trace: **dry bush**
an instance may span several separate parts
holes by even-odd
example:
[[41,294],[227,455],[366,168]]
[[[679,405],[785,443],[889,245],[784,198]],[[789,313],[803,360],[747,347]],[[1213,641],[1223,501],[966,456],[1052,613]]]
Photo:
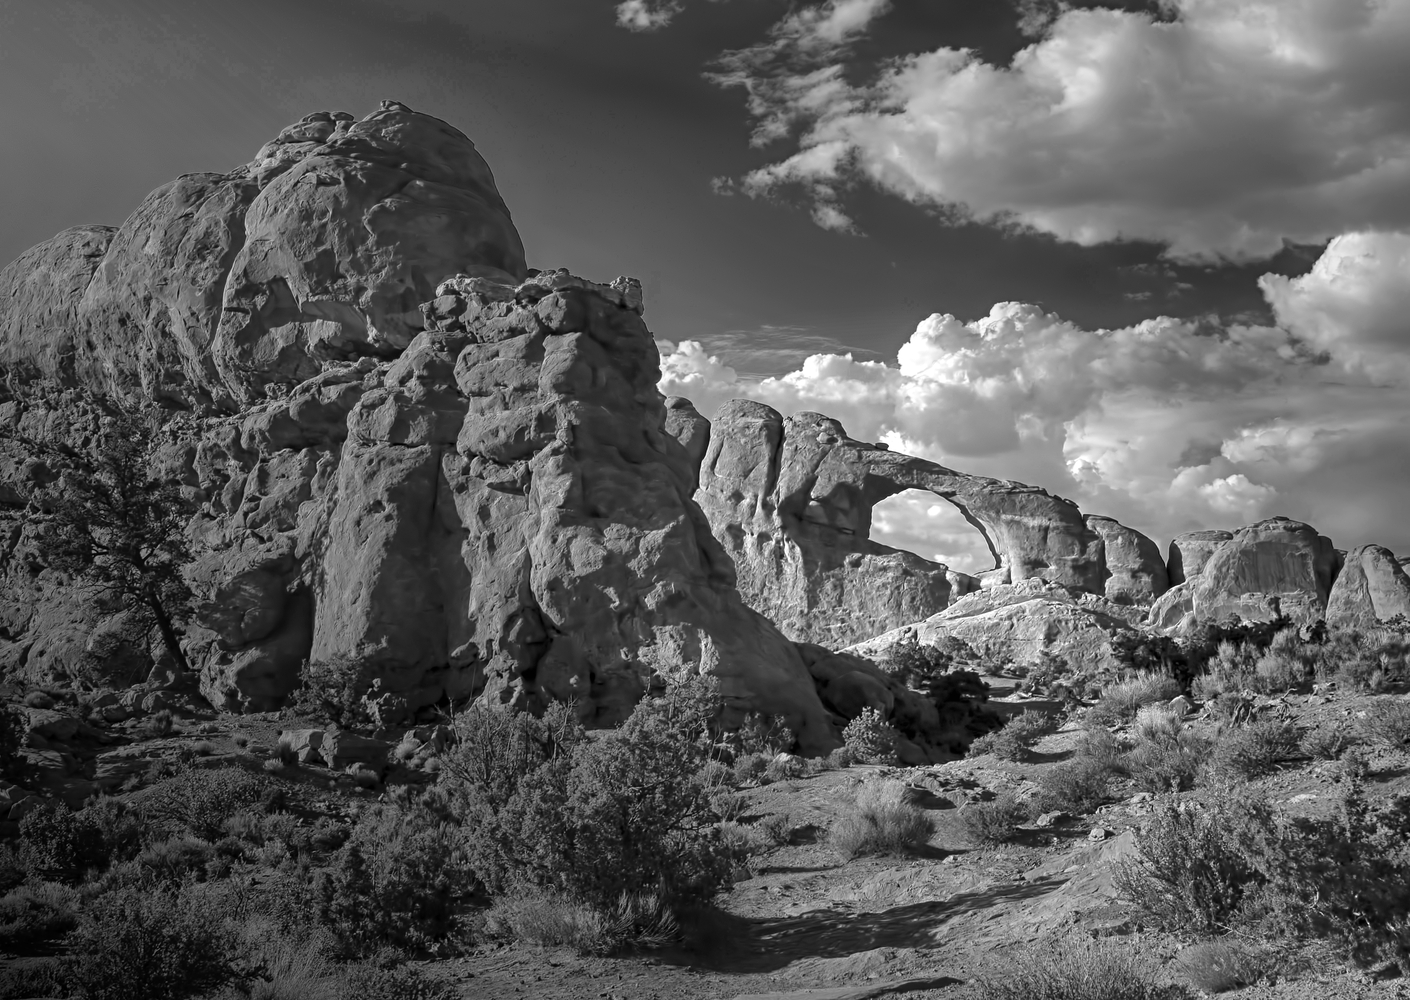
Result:
[[1279,720],[1258,720],[1243,726],[1223,727],[1215,734],[1205,768],[1206,782],[1246,781],[1272,773],[1280,764],[1301,758],[1303,731],[1293,723]]
[[1004,761],[1021,762],[1027,759],[1030,748],[1042,737],[1054,729],[1053,718],[1044,712],[1025,711],[1011,719],[999,729],[986,734],[972,741],[966,756],[975,757],[988,753]]
[[827,844],[848,860],[861,855],[898,854],[923,846],[934,833],[934,822],[920,809],[905,800],[906,788],[898,781],[880,780],[865,783],[858,791],[853,806],[843,812],[828,831]]
[[1243,807],[1234,795],[1216,796],[1211,807],[1168,799],[1161,800],[1147,827],[1138,835],[1138,853],[1135,859],[1117,865],[1113,880],[1119,892],[1146,913],[1174,929],[1206,934],[1227,931],[1234,923],[1246,896],[1261,881],[1241,848],[1240,837],[1251,825],[1267,823],[1267,813],[1255,802]]
[[1182,709],[1168,705],[1152,705],[1140,709],[1133,729],[1134,747],[1121,758],[1121,767],[1140,789],[1152,792],[1181,791],[1193,787],[1196,777],[1209,754],[1210,742],[1203,734],[1184,726]]
[[959,815],[969,836],[980,843],[992,845],[1006,842],[1014,837],[1020,825],[1029,819],[1029,809],[1012,794],[1007,792],[990,801],[973,802],[960,810]]
[[1369,745],[1388,750],[1399,750],[1410,749],[1410,701],[1397,700],[1378,702],[1367,709],[1363,717],[1357,719],[1355,724],[1357,733],[1363,741]]
[[1314,760],[1335,760],[1356,743],[1353,733],[1349,728],[1336,721],[1331,721],[1310,728],[1304,733],[1300,748],[1303,755]]
[[1079,815],[1090,814],[1110,798],[1110,786],[1114,777],[1125,773],[1125,755],[1122,747],[1112,735],[1104,730],[1097,728],[1088,730],[1078,744],[1074,757],[1047,770],[1040,776],[1034,805],[1040,812],[1061,811]]
[[1207,993],[1220,993],[1252,985],[1260,979],[1264,971],[1261,959],[1245,948],[1225,941],[1217,940],[1197,943],[1181,951],[1174,963],[1180,975],[1193,986]]
[[1123,724],[1134,719],[1139,709],[1143,706],[1163,701],[1168,702],[1181,694],[1180,684],[1172,677],[1149,672],[1144,672],[1107,686],[1103,691],[1101,701],[1088,712],[1088,719],[1091,723],[1100,725]]
[[492,936],[507,937],[541,947],[569,947],[581,954],[604,955],[619,951],[629,945],[637,947],[662,947],[678,937],[679,929],[671,909],[659,896],[648,894],[636,896],[624,894],[611,906],[592,905],[552,892],[541,892],[501,898],[494,903],[486,916],[486,929]]
[[975,979],[979,1000],[1174,1000],[1188,995],[1184,990],[1160,984],[1158,964],[1126,943],[1108,941],[1050,942],[1022,950],[1004,960],[1002,972],[981,975]]
[[36,946],[64,935],[76,926],[80,902],[77,890],[59,883],[47,882],[32,882],[15,888],[0,899],[0,951],[12,954],[24,954]]

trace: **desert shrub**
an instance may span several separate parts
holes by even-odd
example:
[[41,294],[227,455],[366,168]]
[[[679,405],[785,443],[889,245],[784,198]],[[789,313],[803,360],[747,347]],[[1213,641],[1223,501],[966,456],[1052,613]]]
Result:
[[1210,741],[1201,734],[1186,728],[1183,722],[1183,713],[1166,705],[1152,705],[1140,710],[1133,728],[1134,746],[1122,759],[1122,769],[1140,789],[1152,792],[1178,791],[1190,789],[1209,754]]
[[805,771],[805,766],[802,758],[789,754],[779,754],[769,761],[765,769],[765,777],[772,782],[777,782],[802,777]]
[[1035,808],[1042,812],[1062,811],[1080,815],[1090,814],[1110,798],[1112,778],[1124,772],[1124,756],[1120,745],[1110,733],[1100,729],[1089,729],[1078,743],[1074,757],[1047,770],[1040,776],[1034,802]]
[[153,830],[166,835],[187,832],[211,841],[218,837],[226,820],[236,813],[257,806],[267,810],[276,807],[282,798],[282,791],[270,779],[237,766],[215,768],[185,769],[147,791],[139,806],[143,820]]
[[553,703],[540,718],[502,705],[484,705],[477,703],[456,716],[454,727],[456,738],[454,744],[441,758],[446,774],[460,785],[475,789],[486,807],[493,811],[501,809],[515,793],[523,779],[546,763],[566,757],[585,737],[585,732],[568,705]]
[[833,750],[823,759],[824,769],[841,769],[849,767],[853,764],[855,759],[853,751],[845,746]]
[[732,741],[743,754],[763,753],[772,756],[793,750],[797,742],[796,735],[779,717],[751,711],[745,717],[743,723],[734,735]]
[[1181,694],[1180,684],[1171,676],[1152,673],[1141,673],[1107,686],[1103,691],[1101,701],[1088,712],[1088,720],[1093,724],[1106,725],[1126,723],[1134,719],[1140,707],[1161,701],[1169,701]]
[[215,857],[215,847],[209,842],[189,833],[179,833],[162,840],[153,841],[137,855],[137,864],[146,875],[160,881],[178,883],[190,876],[204,872],[208,863]]
[[1220,940],[1196,943],[1180,952],[1174,963],[1181,977],[1197,988],[1207,993],[1220,993],[1255,984],[1263,974],[1263,964],[1258,957],[1243,946]]
[[1357,719],[1355,725],[1358,736],[1368,745],[1389,750],[1399,750],[1410,749],[1410,700],[1380,701],[1370,706],[1362,717]]
[[406,793],[363,810],[328,869],[318,872],[315,884],[316,905],[322,921],[336,933],[351,955],[370,955],[387,946],[409,950],[434,951],[454,943],[458,916],[475,890],[475,874],[468,861],[464,835],[443,795],[433,793],[415,798]]
[[68,996],[72,993],[70,979],[71,960],[63,958],[48,958],[42,960],[9,964],[0,970],[0,1000],[27,1000],[27,998]]
[[1404,889],[1410,882],[1410,795],[1402,794],[1373,807],[1365,799],[1361,779],[1352,771],[1343,776],[1339,814],[1319,819],[1280,815],[1264,804],[1257,813],[1245,805],[1245,814],[1252,812],[1262,821],[1241,826],[1243,851],[1262,882],[1261,892],[1250,901],[1248,918],[1267,932],[1328,939],[1353,960],[1366,964],[1394,959],[1403,972],[1410,973],[1410,896]]
[[980,843],[990,845],[1003,843],[1015,837],[1019,826],[1029,818],[1029,809],[1011,793],[1004,792],[992,800],[970,803],[960,810],[959,815],[969,836]]
[[541,891],[498,899],[487,914],[487,931],[493,936],[508,937],[541,947],[569,947],[582,954],[611,954],[629,944],[639,947],[660,947],[675,938],[679,929],[671,908],[657,895],[623,896],[610,905],[592,905],[561,894]]
[[72,812],[65,808],[47,808],[37,810],[24,817],[19,823],[21,865],[31,878],[68,883],[79,882],[87,870],[105,867],[107,860],[101,830],[91,816]]
[[641,702],[620,729],[574,746],[571,757],[550,761],[525,778],[497,819],[501,883],[536,888],[558,888],[577,898],[604,908],[625,894],[636,897],[658,889],[672,902],[708,897],[729,878],[730,858],[720,842],[710,796],[715,790],[701,775],[710,753],[709,719],[716,709],[690,706],[693,696],[689,690]]
[[343,975],[343,992],[338,997],[355,997],[359,1000],[453,1000],[460,995],[454,988],[427,975],[419,969],[405,966],[387,969],[371,964],[360,964],[350,967]]
[[51,882],[30,882],[11,891],[0,899],[0,951],[21,955],[34,946],[64,935],[76,926],[79,906],[79,897],[77,891],[63,884]]
[[1303,731],[1293,723],[1275,720],[1257,720],[1245,726],[1224,727],[1216,733],[1205,765],[1208,781],[1243,781],[1270,774],[1282,763],[1300,758]]
[[306,661],[301,667],[298,685],[288,701],[286,712],[291,715],[330,721],[343,727],[354,728],[368,724],[371,720],[362,697],[370,690],[373,676],[369,664],[354,657],[341,656],[322,661]]
[[873,764],[894,764],[896,760],[895,749],[901,734],[888,723],[880,711],[866,706],[858,716],[849,722],[843,732],[844,745],[852,751],[856,759]]
[[926,691],[941,678],[956,671],[972,670],[984,662],[982,656],[963,640],[950,636],[941,636],[933,643],[898,644],[890,649],[883,665],[885,669],[903,683],[917,690]]
[[1138,853],[1134,859],[1118,865],[1112,878],[1119,892],[1148,915],[1177,930],[1208,934],[1230,930],[1247,894],[1256,888],[1260,880],[1240,845],[1241,831],[1268,818],[1255,801],[1244,810],[1231,794],[1218,798],[1213,808],[1162,798],[1145,829],[1137,836]]
[[1379,692],[1394,684],[1403,684],[1410,676],[1410,639],[1405,634],[1389,629],[1380,629],[1365,633],[1354,630],[1338,630],[1327,635],[1320,649],[1315,669],[1318,680],[1324,683],[1331,682],[1343,689],[1364,692]]
[[1350,728],[1335,721],[1331,721],[1314,726],[1305,731],[1300,744],[1300,750],[1302,755],[1315,760],[1335,760],[1356,743],[1354,735]]
[[763,853],[776,846],[770,837],[756,825],[747,825],[732,820],[720,822],[719,831],[722,844],[732,857],[740,859]]
[[1111,941],[1052,941],[1024,949],[1004,959],[1002,971],[976,977],[977,993],[980,1000],[1176,1000],[1186,993],[1160,984],[1158,963],[1124,943]]
[[1053,729],[1052,717],[1040,712],[1026,711],[1012,718],[1001,728],[978,738],[971,743],[967,755],[973,757],[988,753],[1003,761],[1018,762],[1026,760],[1031,746]]
[[842,813],[828,831],[827,844],[847,860],[863,855],[904,853],[924,845],[934,833],[934,822],[920,809],[905,800],[906,787],[897,781],[884,780],[864,783],[857,793],[853,805]]
[[167,890],[131,887],[112,890],[97,897],[87,906],[71,941],[77,958],[72,971],[72,985],[84,1000],[178,1000],[199,995],[225,982],[231,975],[231,957],[226,946],[227,939],[220,921],[207,912],[208,901],[191,887]]
[[1403,969],[1410,968],[1410,896],[1403,890],[1410,878],[1410,795],[1372,807],[1366,802],[1359,779],[1349,773],[1344,777],[1340,814],[1327,818],[1291,817],[1274,809],[1262,795],[1245,786],[1219,791],[1205,804],[1164,802],[1138,840],[1138,857],[1118,868],[1115,879],[1119,891],[1174,929],[1207,933],[1247,927],[1277,936],[1325,938],[1358,962],[1395,959]]
[[788,843],[796,826],[789,812],[767,814],[754,824],[771,847]]
[[752,753],[737,757],[732,768],[732,776],[735,784],[741,785],[751,781],[757,781],[761,783],[768,783],[767,773],[772,757],[765,753]]
[[97,828],[103,845],[102,850],[108,864],[131,860],[140,850],[145,828],[141,814],[124,800],[102,796],[92,800],[79,812],[79,816],[88,820]]
[[139,728],[139,732],[145,739],[156,739],[167,735],[173,730],[173,717],[170,709],[161,709],[145,718]]

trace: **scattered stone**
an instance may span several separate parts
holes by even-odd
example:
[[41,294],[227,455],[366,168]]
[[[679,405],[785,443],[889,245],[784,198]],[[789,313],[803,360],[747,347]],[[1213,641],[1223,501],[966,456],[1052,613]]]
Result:
[[1104,841],[1113,835],[1113,830],[1101,826],[1093,828],[1089,833],[1088,838],[1089,841],[1097,842]]
[[1041,828],[1049,828],[1060,824],[1071,818],[1065,812],[1057,811],[1051,811],[1040,814],[1034,822],[1034,826]]

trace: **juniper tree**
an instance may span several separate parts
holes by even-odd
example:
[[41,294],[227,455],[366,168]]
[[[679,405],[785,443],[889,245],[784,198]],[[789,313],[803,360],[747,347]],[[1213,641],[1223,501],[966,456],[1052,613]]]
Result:
[[106,586],[127,607],[140,611],[158,627],[165,648],[183,670],[190,666],[181,648],[178,628],[189,616],[193,597],[181,574],[181,566],[192,559],[185,534],[194,506],[175,482],[155,474],[150,466],[158,424],[150,416],[102,405],[101,429],[86,447],[36,438],[23,433],[15,422],[1,431],[30,461],[37,473],[21,514],[45,566]]

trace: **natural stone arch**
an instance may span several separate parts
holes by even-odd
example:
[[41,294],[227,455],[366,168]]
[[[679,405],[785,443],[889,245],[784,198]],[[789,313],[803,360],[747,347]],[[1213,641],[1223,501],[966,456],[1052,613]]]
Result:
[[980,588],[982,575],[999,569],[999,556],[988,534],[960,506],[930,491],[911,488],[898,491],[874,504],[871,509],[867,537],[870,541],[944,565],[948,568],[947,578],[951,586],[951,601]]
[[[1025,484],[964,474],[928,461],[850,438],[837,420],[812,412],[785,417],[765,403],[733,399],[717,412],[701,462],[696,499],[733,561],[744,600],[774,620],[791,639],[828,644],[854,642],[941,611],[952,599],[944,565],[870,541],[868,536],[873,505],[906,489],[923,489],[955,505],[991,544],[997,567],[981,576],[986,587],[1036,578],[1102,595],[1110,579],[1149,578],[1153,595],[1164,590],[1164,562],[1149,539],[1106,518],[1087,518],[1074,503]],[[675,425],[691,429],[698,446],[700,419],[681,410]],[[1128,558],[1154,561],[1160,579],[1144,566],[1126,566]],[[1116,563],[1108,560],[1108,536],[1115,540]]]

